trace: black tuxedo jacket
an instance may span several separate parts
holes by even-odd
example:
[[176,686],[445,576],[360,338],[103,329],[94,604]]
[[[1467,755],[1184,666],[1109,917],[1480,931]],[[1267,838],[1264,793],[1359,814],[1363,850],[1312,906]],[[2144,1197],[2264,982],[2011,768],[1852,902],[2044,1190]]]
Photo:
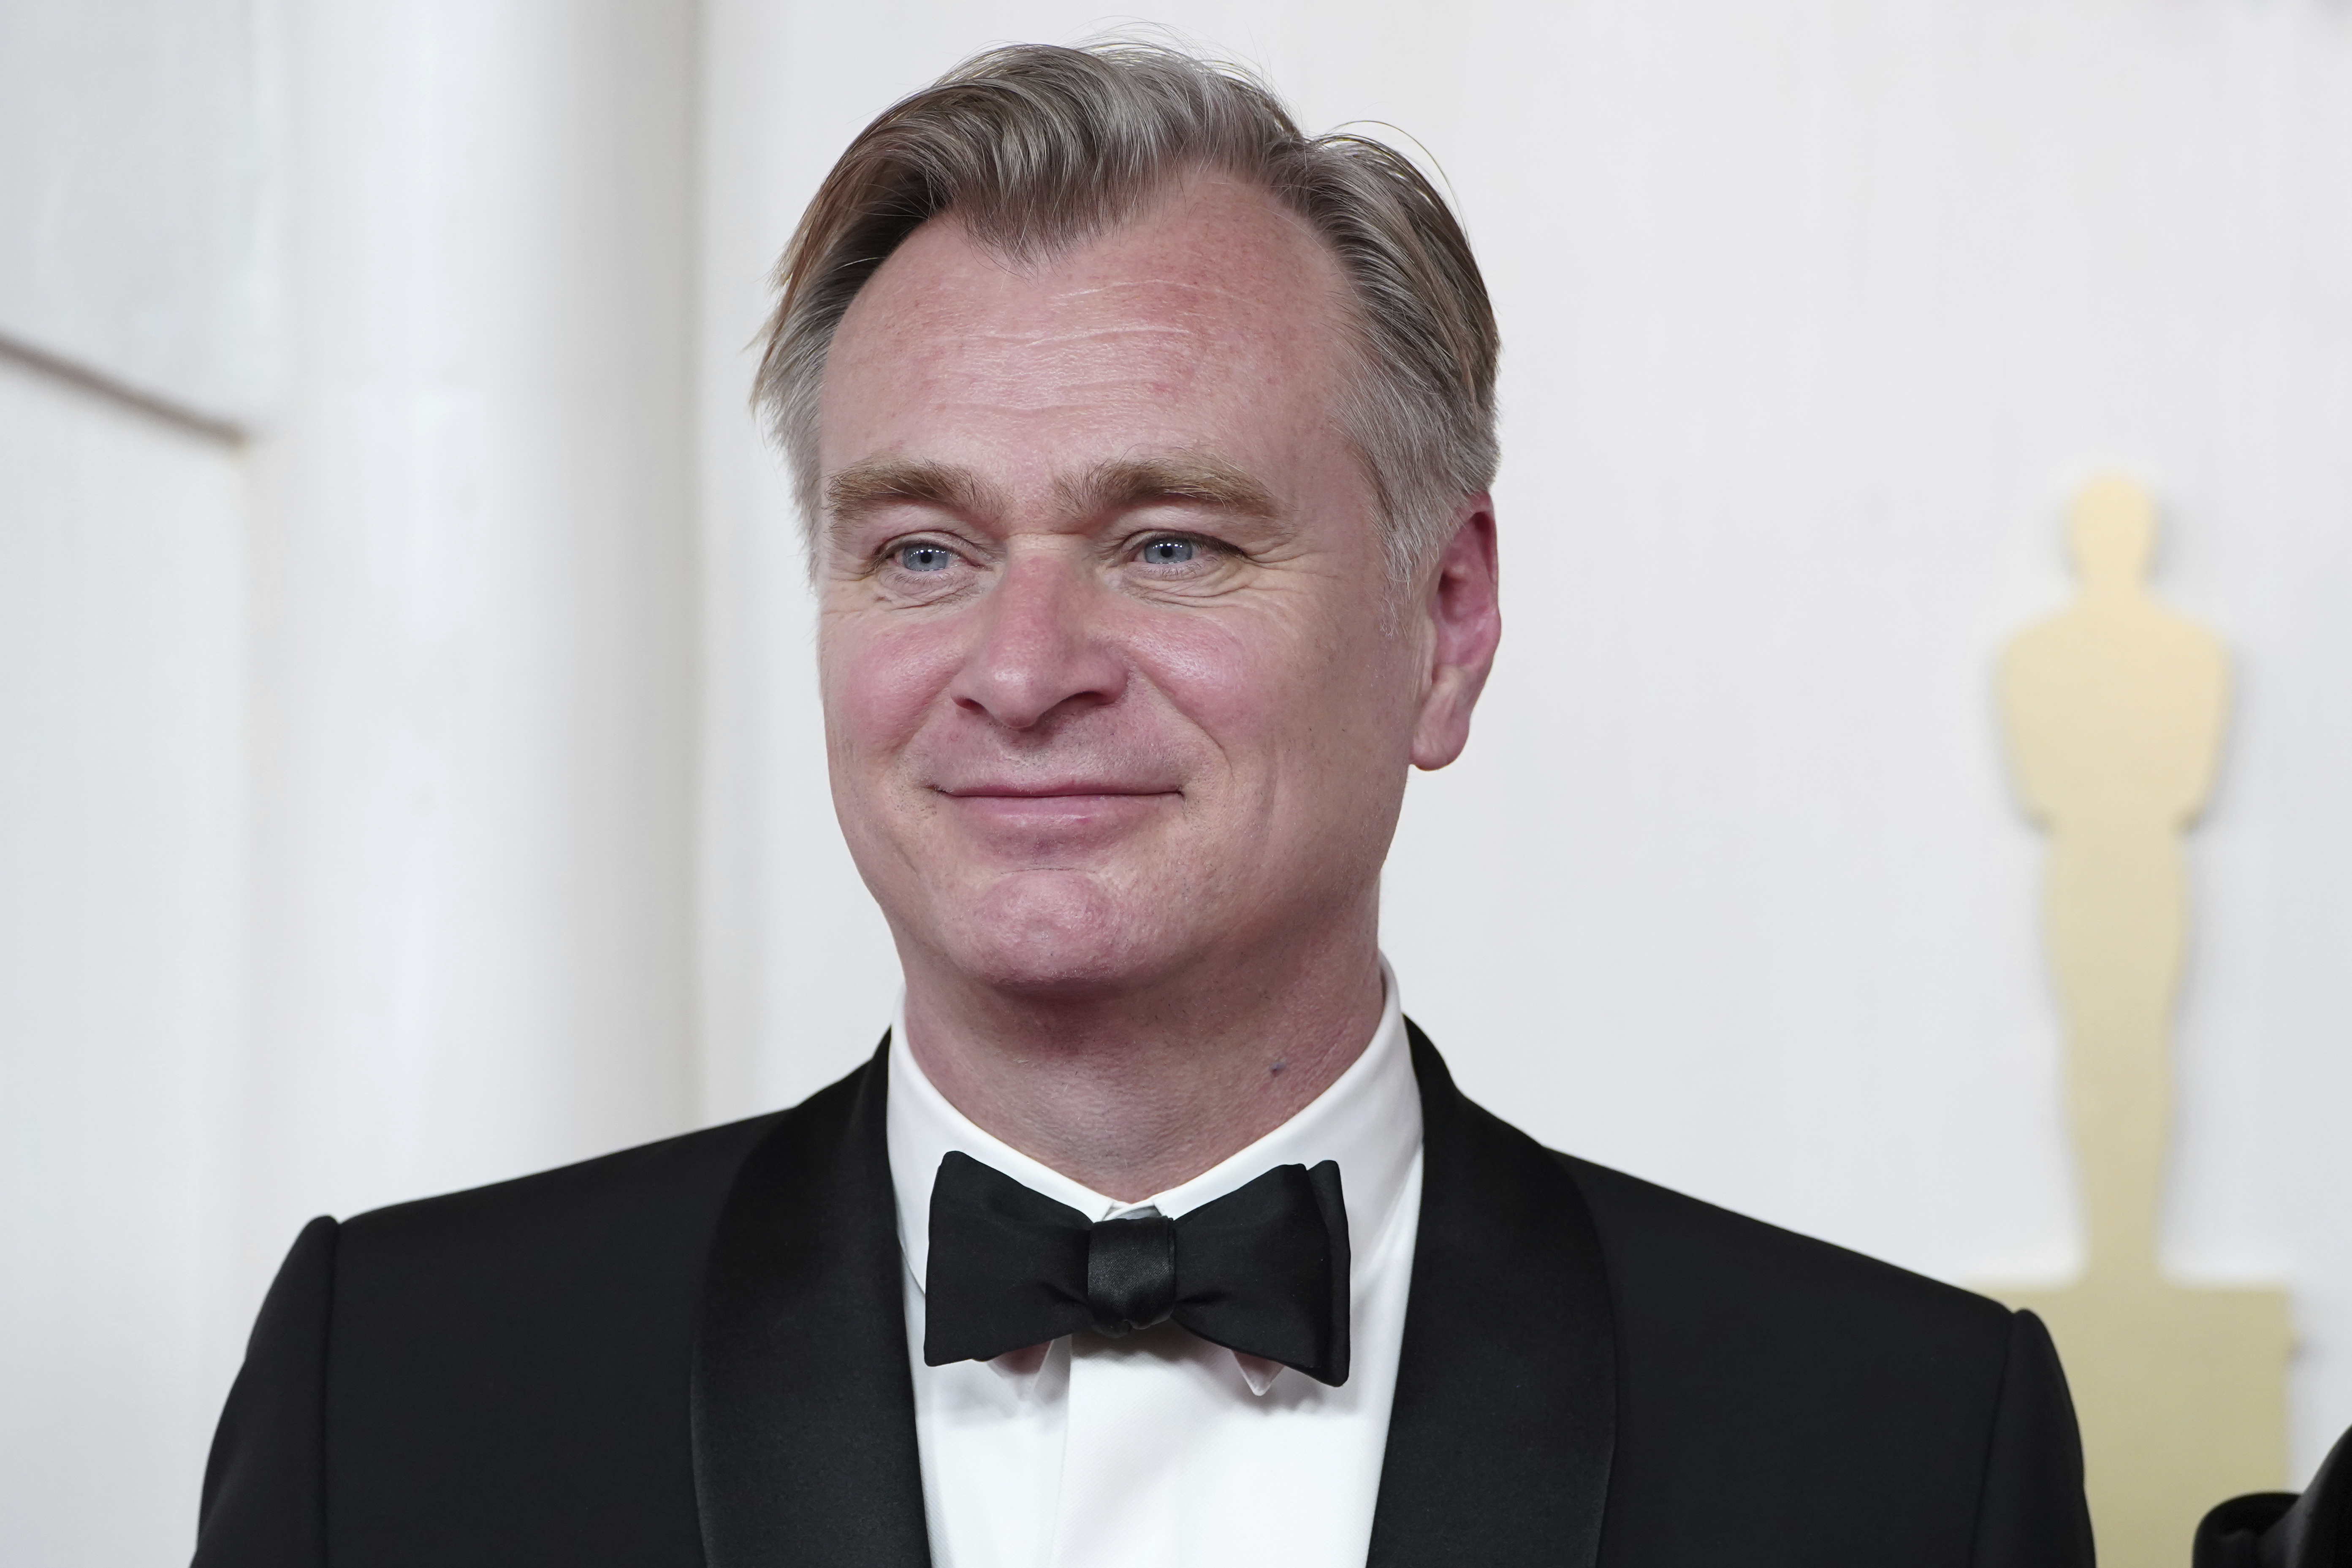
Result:
[[[796,1108],[528,1178],[305,1228],[268,1298],[221,1423],[205,1483],[197,1568],[917,1568],[929,1562],[884,1117],[887,1066],[882,1056]],[[1545,1149],[1465,1099],[1417,1029],[1412,1046],[1424,1107],[1424,1189],[1402,1352],[1370,1554],[1375,1568],[2082,1568],[2092,1561],[2074,1414],[2049,1338],[2033,1317]]]

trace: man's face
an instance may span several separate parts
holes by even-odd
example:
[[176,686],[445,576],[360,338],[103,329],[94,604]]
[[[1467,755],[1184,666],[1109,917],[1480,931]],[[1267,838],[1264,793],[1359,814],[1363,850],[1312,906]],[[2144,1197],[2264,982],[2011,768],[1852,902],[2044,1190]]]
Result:
[[908,961],[1015,993],[1076,997],[1131,990],[1365,927],[1433,683],[1429,618],[1393,614],[1370,488],[1333,419],[1333,388],[1348,369],[1338,264],[1305,228],[1250,187],[1202,175],[1143,219],[1042,267],[1018,268],[976,246],[950,216],[911,235],[859,293],[834,341],[822,392],[821,664],[834,797],[849,845]]

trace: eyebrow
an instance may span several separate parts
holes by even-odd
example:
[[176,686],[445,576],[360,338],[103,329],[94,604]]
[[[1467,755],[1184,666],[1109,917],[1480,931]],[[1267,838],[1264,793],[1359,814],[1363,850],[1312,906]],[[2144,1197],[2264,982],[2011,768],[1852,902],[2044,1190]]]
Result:
[[825,485],[824,510],[833,528],[855,521],[878,507],[897,503],[928,504],[948,510],[969,514],[996,510],[1000,499],[968,469],[931,461],[877,457],[855,463],[836,473]]
[[1071,514],[1095,514],[1156,501],[1187,502],[1255,520],[1271,521],[1282,511],[1269,489],[1236,465],[1213,456],[1189,454],[1178,456],[1113,460],[1099,464],[1077,479],[1057,484],[1057,499]]
[[[1087,516],[1156,502],[1189,503],[1257,521],[1272,521],[1282,511],[1268,488],[1234,464],[1206,453],[1179,455],[1108,460],[1055,485],[1056,504],[1066,516]],[[848,526],[879,507],[901,503],[927,505],[966,515],[990,515],[1004,510],[1004,498],[966,468],[933,461],[884,457],[866,459],[840,470],[825,485],[824,508],[831,531]]]

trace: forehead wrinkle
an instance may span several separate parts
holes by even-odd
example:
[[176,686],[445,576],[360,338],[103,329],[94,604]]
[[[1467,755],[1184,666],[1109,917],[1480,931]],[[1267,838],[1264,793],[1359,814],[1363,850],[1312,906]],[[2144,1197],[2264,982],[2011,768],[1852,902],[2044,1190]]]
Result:
[[1129,321],[1080,322],[1027,333],[992,332],[983,336],[1020,348],[1034,348],[1094,342],[1108,339],[1151,338],[1189,339],[1202,335],[1200,329],[1188,322]]
[[1247,289],[1237,288],[1223,278],[1165,276],[1154,274],[1097,282],[1076,283],[1052,291],[1047,298],[1055,304],[1148,291],[1202,296],[1213,300],[1239,300],[1255,306],[1265,306],[1273,289],[1266,285]]
[[[1166,279],[1095,286],[1062,291],[1051,298],[1053,307],[1099,303],[1114,313],[1081,316],[1027,331],[997,331],[987,334],[1026,346],[1109,337],[1226,338],[1240,332],[1255,333],[1270,323],[1287,324],[1298,319],[1270,289],[1243,289],[1219,282],[1181,283]],[[1148,290],[1164,296],[1147,312],[1123,311],[1119,296]],[[1320,325],[1335,325],[1324,300],[1300,301]],[[1218,306],[1235,302],[1243,307],[1238,320],[1220,320]],[[1164,298],[1169,293],[1193,296],[1183,300]]]

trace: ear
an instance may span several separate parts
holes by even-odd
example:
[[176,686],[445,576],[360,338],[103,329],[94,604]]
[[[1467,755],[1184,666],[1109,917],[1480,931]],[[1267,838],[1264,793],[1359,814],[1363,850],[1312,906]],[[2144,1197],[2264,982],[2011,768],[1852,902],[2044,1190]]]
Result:
[[1417,612],[1426,628],[1429,657],[1411,755],[1412,764],[1426,771],[1441,768],[1454,761],[1467,742],[1472,711],[1489,674],[1500,639],[1498,563],[1495,514],[1491,496],[1482,492],[1465,499],[1454,516],[1452,533],[1418,599]]

